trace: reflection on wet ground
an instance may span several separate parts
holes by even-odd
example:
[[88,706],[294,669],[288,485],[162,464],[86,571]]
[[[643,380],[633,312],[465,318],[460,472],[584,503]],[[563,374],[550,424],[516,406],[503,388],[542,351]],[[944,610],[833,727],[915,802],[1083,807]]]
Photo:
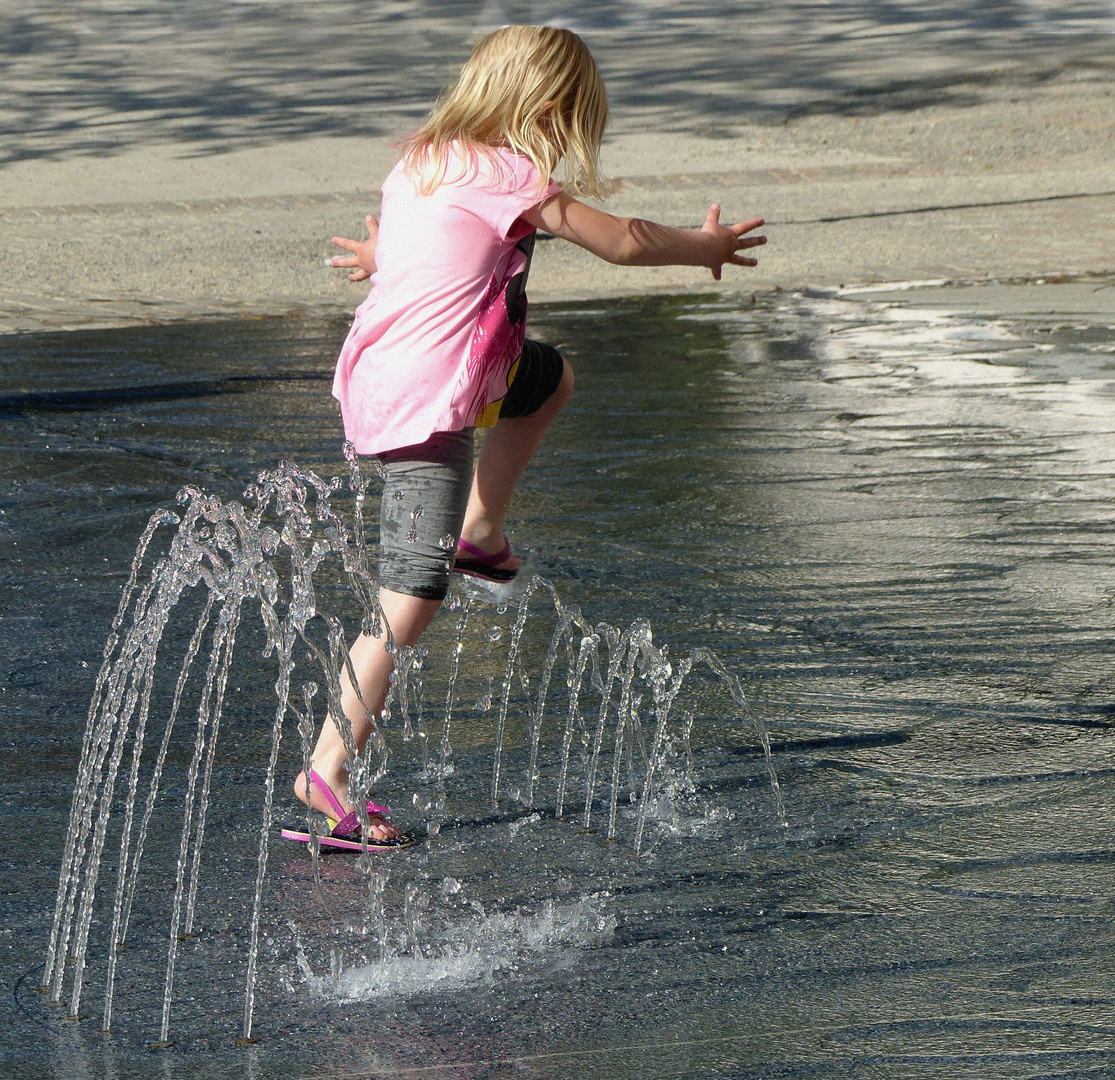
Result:
[[[311,1074],[593,1077],[1009,1077],[1102,1075],[1112,1052],[1111,868],[1113,499],[1115,329],[1101,316],[987,317],[829,296],[785,296],[770,302],[671,300],[556,306],[536,311],[535,330],[564,349],[578,369],[578,395],[524,483],[511,536],[570,603],[617,626],[646,615],[675,654],[708,645],[742,678],[771,732],[790,825],[779,826],[753,733],[715,682],[696,682],[683,707],[694,715],[689,748],[678,747],[675,787],[658,804],[644,858],[553,818],[554,733],[545,735],[538,812],[488,800],[493,719],[484,699],[515,609],[475,620],[481,660],[467,672],[447,827],[418,851],[385,861],[389,950],[381,960],[366,922],[367,886],[343,857],[325,861],[323,910],[303,851],[273,848],[254,1047],[233,1048],[242,1009],[245,892],[250,889],[274,675],[246,628],[221,753],[196,942],[185,947],[172,1050],[152,1057],[169,878],[157,865],[142,890],[134,938],[121,966],[115,1034],[99,1034],[96,980],[105,954],[91,959],[88,1020],[66,1024],[35,995],[77,752],[93,674],[136,539],[150,513],[188,481],[230,498],[282,456],[328,475],[342,471],[328,377],[343,324],[289,319],[0,340],[3,747],[5,777],[0,947],[7,987],[5,1076],[238,1077]],[[395,730],[387,794],[405,818],[419,763]],[[453,620],[441,618],[431,635],[425,708],[436,717]],[[504,762],[508,776],[527,767],[521,723]]]

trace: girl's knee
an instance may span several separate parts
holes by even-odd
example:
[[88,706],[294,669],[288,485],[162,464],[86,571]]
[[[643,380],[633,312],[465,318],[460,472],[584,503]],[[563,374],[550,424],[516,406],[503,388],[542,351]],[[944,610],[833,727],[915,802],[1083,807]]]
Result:
[[563,407],[571,398],[575,382],[574,371],[572,366],[563,355],[563,372],[553,396],[560,402],[559,407]]
[[556,386],[539,411],[538,415],[544,418],[547,424],[555,418],[564,408],[572,396],[574,385],[574,377],[573,368],[566,359],[562,356],[562,373]]

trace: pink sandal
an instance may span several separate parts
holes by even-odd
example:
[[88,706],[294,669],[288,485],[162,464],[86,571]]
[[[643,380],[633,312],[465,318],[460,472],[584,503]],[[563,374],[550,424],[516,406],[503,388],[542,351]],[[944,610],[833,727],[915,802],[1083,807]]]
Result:
[[495,583],[506,583],[514,580],[518,573],[518,568],[512,569],[501,568],[500,564],[512,556],[512,550],[509,542],[504,536],[504,547],[494,554],[489,554],[463,539],[458,542],[457,554],[453,568],[454,573],[475,577]]
[[[375,851],[395,850],[413,845],[417,838],[411,834],[401,833],[397,836],[384,839],[367,838],[366,845],[361,836],[361,826],[355,809],[346,813],[331,789],[312,768],[309,773],[309,784],[318,789],[324,796],[335,816],[325,818],[330,830],[329,834],[317,834],[321,846],[360,851],[364,850]],[[309,829],[290,826],[281,829],[281,836],[286,839],[307,843],[311,839]],[[369,800],[366,805],[368,814],[385,820],[389,810]]]

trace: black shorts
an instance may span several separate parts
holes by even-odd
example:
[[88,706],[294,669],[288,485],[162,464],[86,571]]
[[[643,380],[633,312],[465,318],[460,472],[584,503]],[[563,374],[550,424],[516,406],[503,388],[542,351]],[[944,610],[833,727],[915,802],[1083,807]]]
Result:
[[520,357],[513,366],[508,391],[502,401],[499,412],[499,419],[524,417],[531,415],[539,410],[557,389],[564,371],[564,362],[560,353],[550,345],[525,339]]

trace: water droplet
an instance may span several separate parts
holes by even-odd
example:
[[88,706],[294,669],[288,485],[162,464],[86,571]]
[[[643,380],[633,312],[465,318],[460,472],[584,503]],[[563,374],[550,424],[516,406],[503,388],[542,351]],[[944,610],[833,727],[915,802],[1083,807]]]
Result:
[[493,686],[493,676],[487,675],[487,690],[477,701],[475,706],[477,711],[484,712],[490,710],[492,706],[493,696],[492,692]]
[[262,527],[260,530],[260,542],[262,550],[269,555],[273,555],[278,550],[281,538],[275,529],[268,527]]
[[490,628],[484,635],[486,640],[490,642],[495,642],[501,639],[503,631],[500,626],[497,625]]

